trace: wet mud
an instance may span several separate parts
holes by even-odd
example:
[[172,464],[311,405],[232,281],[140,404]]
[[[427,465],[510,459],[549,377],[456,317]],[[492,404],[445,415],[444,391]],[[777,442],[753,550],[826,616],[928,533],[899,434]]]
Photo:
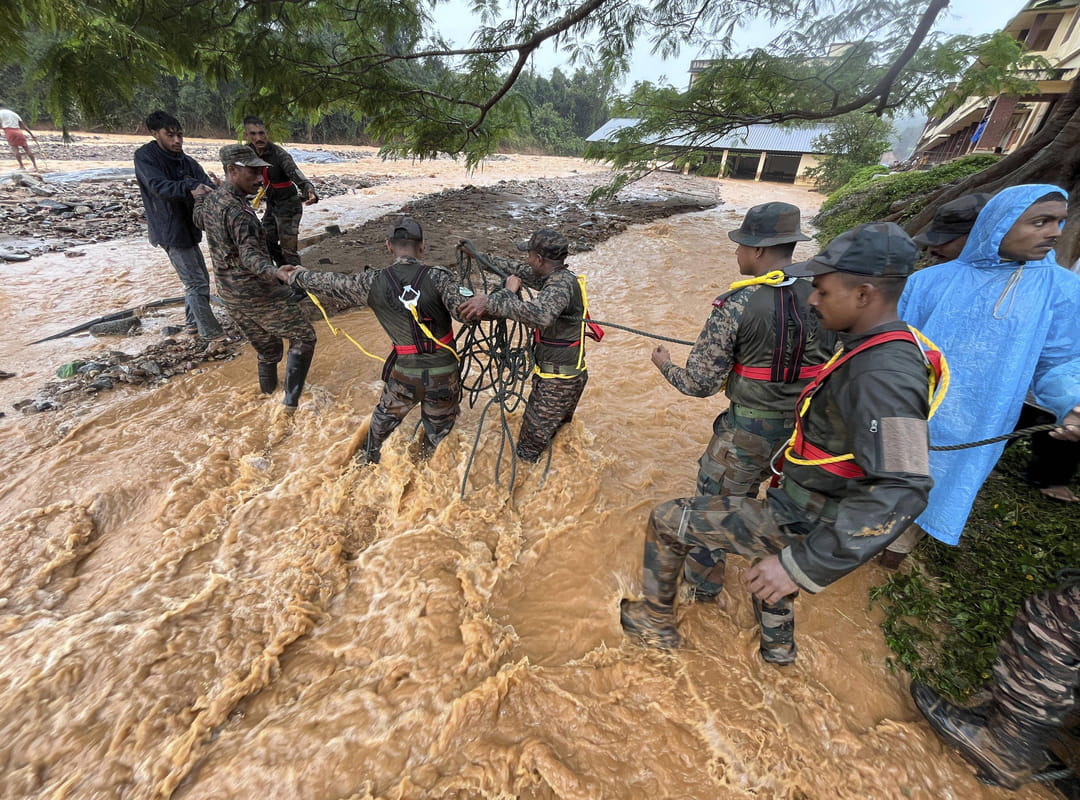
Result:
[[[0,573],[0,796],[15,798],[455,798],[741,798],[799,800],[842,798],[1046,798],[1038,786],[1012,795],[977,783],[970,768],[937,741],[907,697],[907,679],[887,668],[888,651],[866,600],[869,587],[884,577],[873,565],[798,604],[800,659],[784,670],[763,663],[738,557],[728,567],[726,606],[683,606],[678,615],[687,647],[669,654],[627,642],[618,625],[618,600],[639,591],[643,526],[654,503],[689,492],[721,398],[687,399],[670,388],[649,362],[650,340],[613,330],[589,351],[590,380],[578,412],[554,442],[551,469],[522,469],[513,488],[495,480],[498,432],[468,407],[430,462],[416,467],[407,456],[413,416],[387,441],[380,466],[357,468],[350,462],[380,391],[379,365],[321,326],[310,382],[295,416],[282,415],[279,398],[259,395],[251,350],[140,391],[117,391],[46,414],[0,419],[0,531],[6,550]],[[569,262],[588,276],[594,316],[690,340],[737,271],[727,232],[752,203],[787,198],[810,213],[817,200],[799,189],[726,182],[715,185],[726,205],[636,225],[576,253]],[[9,277],[0,304],[15,329],[61,327],[79,303],[124,305],[161,287],[166,273],[133,244],[101,255],[97,280],[74,284],[49,261]],[[379,353],[387,342],[369,311],[354,309],[334,321]],[[357,265],[367,257],[327,240],[322,256]],[[33,372],[44,357],[8,349],[5,363]],[[338,219],[379,218],[385,197],[362,209],[342,209]],[[482,445],[465,475],[476,436]]]

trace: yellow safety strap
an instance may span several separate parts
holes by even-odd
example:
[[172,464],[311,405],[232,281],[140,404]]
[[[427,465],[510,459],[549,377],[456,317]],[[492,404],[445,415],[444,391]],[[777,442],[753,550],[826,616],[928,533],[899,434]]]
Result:
[[266,193],[268,188],[267,184],[264,183],[259,189],[251,202],[252,208],[256,210],[258,209]]
[[410,305],[403,302],[411,313],[416,324],[424,335],[436,344],[452,353],[456,360],[460,361],[460,357],[456,350],[443,342],[436,338],[420,319],[414,303]]
[[[941,355],[941,376],[939,381],[936,371],[925,354],[926,349],[941,352],[937,346],[919,330],[909,325],[909,330],[922,345],[923,357],[928,371],[928,395],[930,403],[928,415],[928,420],[933,417],[943,400],[948,390],[950,382],[950,372],[944,354]],[[796,433],[794,430],[785,448],[784,456],[785,460],[798,465],[813,466],[836,463],[854,459],[854,454],[848,453],[821,459],[802,459],[794,455],[792,448],[795,440]],[[804,417],[808,410],[812,395],[806,398],[798,412],[800,420]],[[838,350],[823,367],[823,371],[827,371],[829,366],[843,354],[843,350]]]
[[749,286],[756,285],[777,285],[788,279],[782,270],[773,270],[763,275],[737,281],[730,284],[727,291],[732,291]]
[[574,375],[565,375],[541,372],[539,365],[534,365],[533,372],[541,378],[573,379],[586,369],[584,344],[586,325],[585,319],[588,312],[588,304],[586,288],[586,276],[577,274],[576,278],[581,290],[583,308],[579,331],[579,351],[577,364],[574,368],[580,371]]
[[327,313],[324,307],[313,293],[307,291],[307,295],[312,301],[322,314],[331,332],[335,336],[342,335],[358,348],[363,353],[368,356],[381,362],[385,363],[385,359],[369,352],[346,332],[334,326],[331,322]]

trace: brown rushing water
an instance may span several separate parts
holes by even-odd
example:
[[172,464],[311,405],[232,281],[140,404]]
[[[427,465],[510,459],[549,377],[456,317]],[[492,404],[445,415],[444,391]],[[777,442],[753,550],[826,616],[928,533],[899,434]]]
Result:
[[[642,527],[653,503],[688,492],[720,398],[698,400],[678,395],[649,364],[650,341],[614,330],[589,352],[591,380],[573,424],[556,439],[551,473],[539,487],[539,470],[522,474],[512,495],[494,484],[495,429],[472,469],[465,500],[458,495],[479,412],[468,408],[429,464],[414,469],[405,453],[412,417],[387,444],[380,467],[357,470],[348,461],[379,391],[378,366],[320,325],[316,358],[299,412],[290,420],[257,391],[252,352],[153,390],[113,392],[91,408],[5,420],[0,428],[0,515],[4,556],[0,585],[0,794],[5,798],[791,798],[945,798],[1044,797],[1037,788],[1013,795],[978,785],[968,767],[938,743],[906,697],[906,679],[885,669],[888,651],[866,603],[867,589],[884,576],[873,566],[800,603],[799,662],[784,670],[761,662],[748,598],[738,585],[739,558],[729,568],[728,610],[695,606],[679,611],[687,647],[669,655],[627,643],[618,626],[618,601],[639,586]],[[714,298],[736,276],[728,230],[743,210],[729,207],[634,228],[571,263],[588,274],[594,316],[691,340]],[[367,310],[337,320],[356,337],[380,352],[387,342]],[[85,293],[110,293],[155,273],[135,267],[99,280],[89,268]],[[71,307],[57,275],[45,268],[39,287],[57,310]],[[10,290],[4,301],[21,334],[51,313],[13,308]],[[804,192],[761,185],[754,202]]]

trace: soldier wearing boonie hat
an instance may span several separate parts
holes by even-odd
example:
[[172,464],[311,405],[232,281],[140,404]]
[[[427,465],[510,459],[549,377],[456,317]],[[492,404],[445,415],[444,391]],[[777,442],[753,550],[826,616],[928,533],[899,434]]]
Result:
[[912,238],[919,246],[925,248],[934,259],[931,263],[940,263],[957,258],[963,249],[977,217],[992,195],[985,193],[976,193],[966,195],[944,204],[937,210],[931,223]]
[[219,158],[225,170],[225,179],[216,190],[195,200],[194,221],[206,234],[214,268],[218,293],[230,315],[251,343],[257,354],[259,386],[263,393],[271,395],[278,387],[277,364],[285,357],[284,338],[289,340],[284,385],[283,405],[289,414],[296,410],[312,360],[316,342],[315,331],[289,288],[280,282],[285,278],[269,254],[263,228],[248,199],[263,184],[262,169],[267,164],[245,145],[232,144],[219,149]]
[[[712,439],[700,459],[696,490],[699,495],[756,496],[762,482],[772,477],[769,458],[789,437],[794,426],[796,399],[813,374],[830,356],[836,343],[832,334],[822,329],[807,303],[812,288],[809,282],[784,276],[796,244],[810,239],[801,231],[799,207],[788,203],[770,202],[749,209],[738,228],[728,232],[728,238],[737,243],[736,258],[741,273],[750,279],[738,282],[713,301],[712,311],[683,368],[673,363],[666,348],[658,346],[652,354],[653,363],[676,389],[689,396],[704,397],[724,391],[731,405],[714,420]],[[685,584],[697,601],[712,601],[722,590],[725,563],[700,547],[691,551],[685,565]],[[763,637],[772,639],[772,633],[763,627]]]
[[[504,287],[487,294],[479,294],[465,302],[460,310],[466,318],[494,317],[512,319],[534,328],[533,358],[535,363],[532,385],[515,451],[518,458],[530,462],[538,461],[559,428],[570,422],[588,379],[584,345],[585,337],[598,339],[601,334],[590,324],[580,321],[588,316],[584,278],[569,271],[564,262],[568,255],[569,243],[563,235],[551,229],[541,229],[532,234],[528,241],[517,245],[519,251],[528,253],[528,263],[492,256],[487,257],[508,275]],[[538,293],[530,300],[524,300],[516,295],[522,283]]]
[[789,274],[815,276],[810,305],[822,311],[822,323],[840,334],[841,349],[805,388],[799,404],[795,430],[785,455],[780,488],[770,489],[764,502],[743,496],[681,498],[655,507],[647,528],[643,564],[644,601],[623,601],[621,616],[623,629],[667,649],[680,643],[674,612],[677,580],[689,552],[696,547],[739,554],[756,561],[743,575],[765,627],[779,621],[771,641],[763,642],[762,655],[780,665],[795,659],[793,600],[800,588],[815,594],[880,553],[925,506],[932,481],[929,476],[927,420],[929,400],[926,360],[914,334],[897,318],[896,303],[919,249],[901,229],[892,223],[871,223],[843,233],[812,259],[787,268]]

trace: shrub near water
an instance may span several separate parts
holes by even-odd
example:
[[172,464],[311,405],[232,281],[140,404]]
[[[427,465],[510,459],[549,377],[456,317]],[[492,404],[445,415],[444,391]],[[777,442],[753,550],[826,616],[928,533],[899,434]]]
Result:
[[857,225],[881,219],[895,213],[894,204],[904,201],[910,201],[899,222],[915,216],[926,204],[925,195],[934,190],[991,166],[999,160],[1000,156],[984,154],[968,156],[930,170],[895,173],[881,177],[874,177],[884,171],[883,167],[873,166],[862,169],[845,185],[829,195],[813,221],[819,231],[816,238],[823,246],[841,233]]

